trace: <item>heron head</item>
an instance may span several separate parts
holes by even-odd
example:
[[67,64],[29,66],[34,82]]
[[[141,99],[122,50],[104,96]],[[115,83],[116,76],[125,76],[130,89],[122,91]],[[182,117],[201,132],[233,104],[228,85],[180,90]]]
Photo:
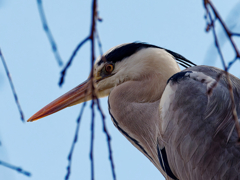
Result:
[[180,70],[177,64],[176,60],[180,58],[180,59],[184,59],[184,57],[172,52],[156,46],[148,44],[142,43],[129,43],[127,44],[123,44],[115,47],[106,52],[105,54],[97,59],[94,65],[93,70],[90,74],[89,79],[55,100],[43,108],[27,120],[30,121],[34,121],[54,113],[63,109],[67,107],[75,105],[95,98],[99,98],[103,97],[108,96],[112,89],[117,86],[127,81],[131,80],[135,80],[137,81],[149,77],[149,75],[156,73],[165,75],[170,78],[172,72],[171,69],[174,69],[175,72]]

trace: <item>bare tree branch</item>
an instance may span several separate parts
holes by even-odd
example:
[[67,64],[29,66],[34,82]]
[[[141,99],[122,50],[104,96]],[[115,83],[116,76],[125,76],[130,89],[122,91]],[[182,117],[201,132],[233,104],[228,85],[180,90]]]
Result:
[[95,118],[94,105],[94,103],[95,105],[94,100],[92,100],[91,108],[92,108],[91,128],[91,132],[90,147],[90,152],[89,156],[91,163],[91,179],[94,180],[94,158],[93,154],[94,144],[94,124],[95,120],[94,122]]
[[207,15],[209,18],[210,23],[209,21],[208,24],[209,22],[208,27],[212,28],[213,36],[214,36],[215,46],[216,46],[221,59],[222,64],[224,68],[224,70],[227,70],[226,64],[221,50],[218,39],[216,34],[215,25],[214,21],[211,14],[208,9],[206,9],[207,11]]
[[12,81],[11,76],[9,71],[5,60],[3,55],[1,51],[1,48],[0,50],[0,57],[1,59],[6,73],[11,87],[13,95],[19,111],[21,118],[22,122],[24,122],[24,115],[22,109],[18,100],[18,96],[17,95]]
[[1,165],[14,170],[20,173],[30,177],[31,175],[31,173],[26,171],[19,167],[17,167],[2,161],[0,161],[0,165]]
[[[232,36],[236,35],[239,36],[239,34],[233,33],[230,31],[222,19],[220,15],[216,9],[213,4],[210,0],[204,0],[204,4],[205,8],[208,12],[209,14],[208,6],[208,4],[211,8],[214,14],[216,19],[219,21],[227,35],[235,51],[237,59],[238,58],[240,58],[240,53],[237,47],[235,42],[233,41]],[[214,24],[214,21],[213,22]]]
[[91,179],[94,180],[94,162],[93,151],[94,133],[94,116],[95,118],[94,107],[95,103],[94,101],[96,96],[94,88],[94,71],[93,71],[95,56],[95,50],[94,41],[95,39],[94,35],[96,22],[97,8],[97,4],[96,0],[93,0],[92,3],[92,21],[90,34],[91,48],[91,77],[92,99],[92,103],[91,107],[92,113],[91,130],[91,135],[90,152],[91,170]]
[[232,36],[240,36],[240,33],[232,33]]
[[[224,68],[225,74],[227,78],[228,86],[229,91],[231,100],[232,113],[235,124],[236,129],[238,134],[238,142],[240,142],[240,126],[238,121],[238,117],[237,115],[235,102],[233,93],[232,84],[228,72],[231,66],[235,63],[237,59],[240,59],[240,53],[236,44],[232,37],[234,36],[238,36],[240,34],[234,33],[232,33],[228,28],[222,19],[220,15],[216,9],[213,4],[210,0],[203,0],[204,4],[204,7],[206,11],[206,18],[208,22],[206,31],[207,30],[208,32],[211,28],[212,30],[215,42],[215,45],[218,51]],[[228,66],[227,66],[222,53],[221,49],[219,45],[218,39],[216,34],[215,25],[215,21],[218,20],[222,26],[227,35],[228,38],[236,54],[236,56],[234,60],[229,62]],[[209,8],[211,8],[212,11],[215,17],[213,19]],[[216,84],[208,91],[212,93],[212,89],[218,84]],[[231,131],[228,137],[227,141],[227,143],[232,133],[232,131]],[[219,75],[219,80],[221,76],[222,75]],[[219,81],[218,79],[217,83]]]
[[103,56],[102,44],[100,39],[99,34],[96,28],[96,32],[94,33],[96,33],[96,37],[98,44],[99,49],[101,57]]
[[45,31],[52,48],[52,50],[54,54],[55,58],[57,61],[59,66],[62,66],[63,62],[58,51],[57,46],[57,45],[49,28],[47,22],[44,12],[42,4],[42,0],[37,0],[37,3],[39,12],[43,27],[44,31]]
[[61,78],[60,76],[59,86],[61,87],[63,85],[65,76],[66,74],[66,72],[70,66],[73,60],[77,53],[84,44],[89,40],[90,40],[89,36],[87,37],[82,41],[80,42],[73,52],[69,60],[64,68],[61,72]]
[[[64,68],[61,72],[61,78],[60,76],[59,86],[63,86],[65,75],[66,77],[66,72],[70,66],[73,60],[77,53],[84,44],[89,40],[90,40],[91,44],[91,70],[90,77],[92,93],[92,101],[91,108],[92,112],[91,125],[91,132],[90,151],[90,155],[89,153],[91,164],[91,179],[94,180],[94,158],[93,154],[94,148],[94,120],[95,118],[94,105],[97,105],[99,111],[102,117],[103,129],[104,133],[106,134],[108,147],[109,157],[110,162],[111,166],[113,179],[116,180],[116,176],[114,166],[112,154],[111,143],[110,144],[111,139],[110,135],[107,130],[105,122],[105,117],[101,108],[100,105],[99,101],[96,95],[94,84],[94,72],[93,70],[95,58],[95,44],[94,46],[95,39],[95,35],[96,37],[98,42],[99,50],[104,61],[105,59],[102,55],[102,44],[100,40],[99,35],[96,28],[96,20],[100,20],[97,14],[97,0],[93,0],[92,3],[92,10],[91,27],[89,36],[87,36],[84,40],[80,42],[73,52],[69,60]],[[67,168],[67,173],[65,179],[66,180],[69,178],[71,170],[71,163],[72,155],[74,148],[75,144],[77,141],[77,134],[79,130],[81,115],[83,108],[82,110],[78,119],[78,121],[74,139],[72,145],[68,158],[69,164]]]
[[80,125],[80,121],[82,117],[83,112],[86,105],[86,102],[84,102],[81,109],[79,116],[77,120],[77,125],[75,133],[73,142],[68,156],[68,160],[67,173],[65,177],[65,180],[68,180],[70,176],[71,170],[72,157],[75,145],[77,142],[78,138],[78,134]]
[[103,126],[103,130],[106,135],[108,146],[109,158],[111,165],[113,179],[116,180],[116,177],[114,165],[113,161],[112,152],[110,141],[111,141],[111,137],[107,130],[105,120],[105,115],[104,115],[100,105],[99,99],[97,99],[97,104],[99,112],[101,113]]

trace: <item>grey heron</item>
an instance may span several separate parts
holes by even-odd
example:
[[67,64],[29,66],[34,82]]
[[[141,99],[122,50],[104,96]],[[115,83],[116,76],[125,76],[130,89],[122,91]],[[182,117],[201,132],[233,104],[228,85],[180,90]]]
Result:
[[[95,92],[98,98],[108,96],[109,113],[114,124],[119,131],[140,151],[146,156],[167,179],[195,180],[218,179],[240,179],[240,145],[237,141],[238,137],[236,130],[234,129],[227,143],[228,136],[234,125],[233,117],[231,107],[231,103],[226,76],[223,74],[211,94],[207,93],[216,82],[218,75],[223,71],[217,68],[206,66],[195,66],[195,64],[178,54],[169,50],[156,46],[144,43],[139,43],[135,42],[120,45],[113,48],[108,51],[101,57],[96,60],[93,68]],[[28,121],[33,121],[49,115],[68,107],[90,100],[92,97],[92,92],[91,79],[88,80],[55,100],[30,117]],[[240,114],[240,80],[231,74],[230,79],[232,83],[237,113]],[[184,65],[187,69],[181,71],[178,64]]]

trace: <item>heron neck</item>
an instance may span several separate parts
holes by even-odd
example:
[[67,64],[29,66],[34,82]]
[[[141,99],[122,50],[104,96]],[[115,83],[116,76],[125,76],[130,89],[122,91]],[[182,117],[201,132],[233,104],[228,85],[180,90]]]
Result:
[[153,162],[153,163],[159,170],[161,169],[158,158],[157,150],[157,146],[163,147],[163,142],[159,139],[160,133],[160,118],[159,105],[161,97],[169,77],[162,77],[161,74],[155,74],[150,77],[146,77],[140,81],[131,81],[125,82],[118,86],[113,89],[109,96],[109,110],[112,116],[114,123],[123,135],[136,147]]

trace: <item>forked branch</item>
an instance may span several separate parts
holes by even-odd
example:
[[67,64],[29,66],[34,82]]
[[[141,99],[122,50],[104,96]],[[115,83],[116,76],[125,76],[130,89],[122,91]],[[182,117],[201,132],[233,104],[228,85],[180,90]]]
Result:
[[[234,40],[233,41],[233,36],[239,36],[239,34],[238,33],[234,33],[230,31],[223,20],[211,1],[209,0],[203,0],[204,4],[204,7],[206,11],[207,28],[206,29],[207,31],[212,30],[216,48],[217,48],[223,67],[225,74],[227,78],[229,93],[230,93],[232,112],[233,118],[235,122],[235,126],[238,134],[238,142],[240,142],[240,125],[239,125],[235,102],[233,92],[232,83],[230,79],[229,74],[228,72],[231,67],[236,61],[236,60],[240,59],[240,53],[238,48]],[[219,44],[218,38],[216,33],[215,24],[215,23],[218,19],[229,40],[234,50],[236,55],[234,59],[227,64],[225,60]],[[228,137],[227,141],[227,143],[231,135],[232,131],[231,131]],[[212,90],[217,84],[211,88],[209,92],[212,92]],[[214,17],[213,19],[212,14],[213,12]],[[219,75],[219,79],[221,76],[223,75]]]

